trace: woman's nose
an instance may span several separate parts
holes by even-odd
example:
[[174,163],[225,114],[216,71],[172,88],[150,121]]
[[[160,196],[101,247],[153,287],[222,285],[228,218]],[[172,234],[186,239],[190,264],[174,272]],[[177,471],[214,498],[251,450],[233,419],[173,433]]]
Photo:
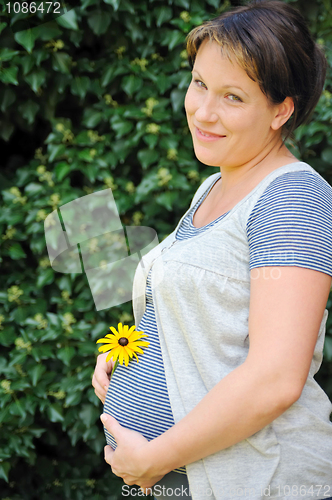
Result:
[[198,121],[203,122],[216,122],[218,119],[218,115],[216,111],[216,104],[215,100],[211,97],[206,95],[202,101],[199,104],[195,113],[195,116]]

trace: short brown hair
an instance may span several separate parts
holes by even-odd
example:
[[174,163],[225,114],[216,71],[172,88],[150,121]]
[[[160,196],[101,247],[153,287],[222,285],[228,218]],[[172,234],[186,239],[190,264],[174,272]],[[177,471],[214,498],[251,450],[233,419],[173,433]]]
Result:
[[222,53],[234,60],[244,69],[250,78],[258,83],[262,91],[273,104],[281,104],[287,96],[294,99],[294,114],[283,127],[285,141],[297,127],[308,120],[317,104],[323,89],[326,73],[327,64],[326,59],[321,49],[313,39],[305,22],[300,12],[289,5],[278,0],[256,0],[244,6],[237,7],[193,29],[187,36],[187,48],[189,63],[193,67],[198,50],[203,40],[208,39],[215,41],[221,46]]

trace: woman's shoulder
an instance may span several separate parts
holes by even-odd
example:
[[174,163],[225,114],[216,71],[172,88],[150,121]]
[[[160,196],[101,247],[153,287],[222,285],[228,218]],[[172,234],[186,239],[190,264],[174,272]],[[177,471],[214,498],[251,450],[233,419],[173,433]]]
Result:
[[279,212],[283,208],[287,211],[287,207],[302,206],[308,205],[312,210],[327,211],[332,215],[332,187],[319,173],[309,166],[309,169],[283,172],[272,180],[267,186],[257,201],[251,213],[251,217],[264,209],[270,211],[274,211],[277,207]]

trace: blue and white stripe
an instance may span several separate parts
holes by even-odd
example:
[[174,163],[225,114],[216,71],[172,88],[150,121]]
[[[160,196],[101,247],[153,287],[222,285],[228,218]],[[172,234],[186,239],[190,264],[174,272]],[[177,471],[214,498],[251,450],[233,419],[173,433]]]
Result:
[[332,190],[330,185],[316,173],[305,171],[285,173],[272,181],[259,199],[251,213],[247,223],[250,261],[249,265],[250,269],[266,266],[294,266],[307,268],[323,272],[332,275]]
[[[257,202],[248,219],[247,227],[250,255],[250,268],[272,265],[292,265],[320,270],[332,275],[332,189],[321,177],[306,171],[283,174],[271,183]],[[147,279],[145,312],[137,330],[147,333],[150,344],[139,357],[139,364],[133,359],[127,367],[119,365],[113,375],[103,410],[115,417],[121,425],[141,433],[149,440],[156,438],[174,425],[174,420],[168,394],[161,349],[158,335],[151,289],[151,269]],[[192,221],[194,213],[212,188],[211,185],[183,220],[175,237],[180,240],[189,238],[204,231],[224,218],[226,213],[202,228],[194,227]],[[105,430],[107,441],[115,449],[116,443],[113,437]],[[180,467],[177,472],[185,473],[185,467]]]

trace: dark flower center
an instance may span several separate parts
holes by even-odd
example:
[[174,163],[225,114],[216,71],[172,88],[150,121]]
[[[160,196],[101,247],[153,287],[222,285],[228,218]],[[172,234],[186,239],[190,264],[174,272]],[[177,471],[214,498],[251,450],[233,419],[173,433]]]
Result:
[[128,338],[124,337],[121,337],[120,339],[119,337],[118,344],[122,346],[126,346],[129,342]]

